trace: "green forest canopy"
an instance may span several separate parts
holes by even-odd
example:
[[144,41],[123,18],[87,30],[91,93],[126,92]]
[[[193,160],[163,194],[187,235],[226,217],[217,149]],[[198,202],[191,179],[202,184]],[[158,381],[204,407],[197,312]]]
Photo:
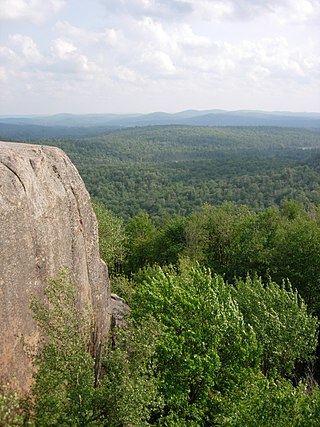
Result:
[[287,199],[294,199],[306,203],[310,201],[316,203],[320,200],[320,173],[319,168],[320,130],[304,129],[261,127],[234,127],[148,126],[112,131],[96,137],[85,138],[75,137],[29,141],[58,146],[64,149],[78,169],[92,197],[103,202],[113,213],[126,218],[133,216],[142,211],[146,211],[153,216],[161,216],[166,212],[172,215],[186,215],[199,208],[205,203],[217,205],[229,200],[238,204],[245,204],[256,210],[266,208]]

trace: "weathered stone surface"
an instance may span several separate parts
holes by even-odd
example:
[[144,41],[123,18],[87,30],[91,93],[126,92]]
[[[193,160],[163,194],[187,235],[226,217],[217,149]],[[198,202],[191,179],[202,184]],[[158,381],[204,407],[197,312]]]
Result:
[[111,293],[111,305],[112,321],[111,326],[112,324],[112,328],[123,328],[127,326],[127,322],[125,318],[126,315],[130,312],[130,308],[126,302],[125,301],[125,300],[113,293]]
[[88,193],[78,172],[66,155],[59,149],[52,147],[4,142],[0,142],[0,382],[13,379],[21,390],[27,390],[30,385],[32,373],[30,361],[26,355],[21,340],[22,335],[28,343],[37,343],[37,330],[30,311],[30,299],[32,295],[43,297],[43,290],[49,277],[57,277],[60,270],[64,267],[69,268],[77,288],[80,307],[91,311],[94,320],[95,330],[93,347],[98,353],[101,342],[107,335],[110,325],[110,291],[106,266],[99,258],[97,225]]

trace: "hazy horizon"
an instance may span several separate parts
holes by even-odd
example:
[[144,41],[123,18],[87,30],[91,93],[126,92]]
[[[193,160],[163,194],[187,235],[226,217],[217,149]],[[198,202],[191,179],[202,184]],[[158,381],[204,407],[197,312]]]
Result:
[[248,113],[275,114],[279,114],[283,115],[287,114],[292,115],[319,115],[320,117],[320,112],[314,111],[303,111],[265,110],[254,109],[250,110],[243,109],[235,110],[226,110],[217,108],[211,109],[207,109],[203,110],[199,109],[188,108],[188,109],[170,112],[157,110],[158,111],[151,111],[144,113],[137,111],[121,112],[123,113],[113,112],[87,112],[77,113],[65,111],[50,114],[43,113],[15,114],[0,114],[0,118],[21,117],[44,117],[69,115],[80,116],[85,115],[90,116],[98,115],[96,116],[110,115],[121,116],[140,115],[165,114],[173,115],[183,113],[192,112],[203,113],[203,114],[212,112],[233,113]]

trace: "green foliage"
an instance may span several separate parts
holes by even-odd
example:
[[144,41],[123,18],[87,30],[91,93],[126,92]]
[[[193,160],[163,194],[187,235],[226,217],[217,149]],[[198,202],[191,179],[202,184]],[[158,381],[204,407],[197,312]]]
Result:
[[245,278],[248,274],[261,276],[266,280],[269,276],[273,266],[272,260],[276,238],[276,234],[279,227],[279,216],[278,211],[274,208],[270,208],[256,213],[249,210],[239,218],[237,216],[233,221],[233,231],[230,245],[229,264],[225,270],[225,275],[230,281],[234,281],[235,276]]
[[[138,319],[152,314],[163,326],[163,332],[157,346],[157,356],[158,360],[156,372],[160,382],[165,404],[163,412],[158,421],[158,425],[169,426],[187,425],[202,426],[211,425],[219,414],[224,414],[221,404],[238,390],[244,393],[250,393],[250,382],[261,371],[280,378],[284,375],[290,374],[295,363],[311,359],[315,352],[318,321],[308,314],[303,303],[293,291],[282,288],[271,282],[264,287],[259,279],[239,281],[236,289],[227,284],[222,278],[199,266],[191,267],[185,264],[178,273],[172,268],[149,267],[139,273],[135,278],[138,284],[133,300],[133,316]],[[253,413],[256,404],[253,398],[247,403]],[[279,393],[287,392],[280,387]],[[248,307],[245,303],[248,298]]]
[[110,283],[111,291],[116,294],[120,297],[124,299],[129,306],[130,304],[134,290],[134,285],[132,281],[129,277],[123,274],[118,274],[111,277],[110,278]]
[[129,273],[137,270],[145,265],[154,263],[156,259],[155,246],[154,242],[155,242],[158,236],[158,231],[154,222],[147,213],[142,213],[129,220],[126,227],[127,239],[127,249],[126,268],[126,272]]
[[300,217],[306,219],[307,215],[305,208],[305,207],[302,202],[291,200],[284,200],[280,205],[280,213],[282,217],[287,219],[289,220],[293,220]]
[[[128,258],[124,264],[128,273],[134,272],[145,265],[158,264],[164,266],[169,263],[178,264],[182,256],[189,256],[193,263],[198,262],[212,269],[231,283],[235,283],[237,277],[245,281],[248,274],[252,277],[261,276],[267,284],[271,276],[278,284],[288,278],[294,290],[297,290],[307,303],[309,311],[320,314],[319,270],[320,248],[320,225],[319,207],[306,205],[291,200],[283,203],[279,208],[273,207],[264,211],[254,212],[247,207],[226,203],[221,206],[206,205],[199,211],[186,218],[174,218],[166,217],[161,221],[153,219],[148,214],[142,214],[130,220],[127,227],[128,239]],[[281,362],[280,357],[276,363],[278,369],[282,369],[287,375],[291,369],[285,360]],[[120,294],[131,300],[132,284],[124,289],[126,293]],[[266,362],[265,370],[275,366],[275,360]],[[295,342],[300,341],[293,335],[286,337],[289,344],[291,339]],[[295,368],[292,373],[299,376],[305,370],[300,365],[300,374]],[[262,306],[267,306],[262,293],[259,298],[263,301]],[[272,312],[273,306],[268,307],[267,311]],[[287,330],[293,332],[289,324]],[[319,379],[319,370],[315,374]],[[269,320],[265,317],[262,323]],[[280,323],[287,324],[280,319]]]
[[186,233],[185,229],[186,225],[186,218],[180,217],[165,217],[162,223],[158,227],[158,235],[157,235],[154,243],[155,247],[155,263],[160,265],[177,264],[180,254],[182,254],[186,246]]
[[303,379],[296,387],[289,380],[296,364],[312,361],[316,344],[318,321],[309,314],[302,300],[290,287],[280,287],[270,281],[265,285],[257,278],[236,281],[235,287],[228,284],[222,277],[185,259],[179,263],[179,270],[169,267],[148,267],[136,274],[132,303],[132,319],[128,319],[128,328],[115,334],[103,364],[105,375],[95,387],[94,361],[87,351],[90,329],[90,319],[79,312],[72,283],[67,272],[62,272],[59,278],[51,281],[46,291],[48,305],[35,300],[31,304],[43,338],[42,345],[35,361],[38,368],[35,374],[33,420],[36,426],[108,426],[113,427],[158,425],[167,427],[220,425],[253,426],[255,421],[267,427],[273,419],[280,426],[316,426],[319,419],[319,389]]
[[34,298],[31,305],[34,317],[39,326],[42,338],[42,345],[35,359],[36,370],[35,375],[35,384],[33,388],[33,395],[35,399],[35,421],[37,426],[93,426],[97,425],[94,418],[93,405],[95,375],[94,370],[94,360],[88,352],[87,348],[90,338],[91,319],[79,311],[74,287],[67,271],[63,270],[57,279],[51,279],[46,290],[47,304],[42,303]]
[[141,427],[150,425],[149,421],[154,413],[160,413],[163,404],[161,395],[158,390],[158,382],[154,375],[155,365],[154,359],[157,340],[161,333],[160,324],[150,317],[138,323],[128,318],[128,328],[117,331],[113,347],[106,356],[104,364],[106,375],[99,388],[97,398],[97,403],[103,416],[107,421],[108,427],[132,426]]
[[32,392],[34,403],[34,422],[36,426],[101,426],[116,427],[133,426],[140,427],[149,425],[148,420],[154,412],[161,411],[162,399],[158,391],[158,383],[154,375],[155,363],[153,359],[157,338],[162,333],[158,323],[151,317],[139,323],[128,320],[128,327],[124,330],[117,331],[106,355],[103,355],[104,361],[103,367],[104,375],[97,384],[94,367],[94,360],[88,351],[90,336],[90,319],[79,311],[74,287],[67,271],[62,271],[59,277],[50,281],[46,291],[47,303],[43,304],[36,299],[32,300],[32,309],[43,339],[41,347],[35,359],[37,370],[35,374],[35,382]]
[[245,206],[239,206],[229,203],[218,206],[205,205],[200,211],[195,212],[187,219],[186,232],[186,247],[183,253],[211,268],[216,272],[225,276],[229,281],[234,282],[235,277],[246,278],[247,274],[261,276],[266,281],[270,276],[279,283],[288,278],[292,285],[300,294],[315,313],[320,314],[320,225],[318,208],[311,205],[304,207],[299,202],[287,201],[281,205],[280,209],[270,208],[264,211],[256,212],[251,211]]
[[215,422],[220,426],[227,427],[268,427],[272,426],[283,427],[318,427],[320,423],[320,392],[319,387],[308,391],[308,385],[301,383],[295,388],[291,382],[283,379],[277,380],[269,379],[260,374],[257,374],[248,379],[241,387],[234,390],[226,396],[218,396],[217,399],[220,404],[221,412],[218,416],[214,417]]
[[185,253],[193,259],[203,263],[218,273],[223,274],[231,281],[236,277],[244,277],[248,274],[256,273],[265,277],[271,267],[271,259],[275,236],[278,225],[278,214],[273,208],[257,213],[251,211],[245,206],[237,206],[231,203],[225,203],[221,206],[206,205],[199,211],[195,212],[188,218],[186,227],[187,243]]
[[279,281],[283,278],[288,277],[294,288],[297,288],[310,307],[320,316],[320,277],[319,273],[320,269],[320,224],[317,218],[308,218],[305,214],[283,220],[281,228],[278,229],[274,250],[274,256],[272,260],[273,270],[273,277]]
[[172,269],[165,271],[160,268],[146,269],[138,279],[143,281],[136,291],[134,309],[134,315],[138,317],[153,314],[164,327],[162,339],[158,346],[158,373],[160,377],[166,406],[162,420],[163,425],[175,425],[173,419],[189,420],[192,425],[204,425],[206,419],[211,392],[226,383],[239,381],[244,367],[257,368],[258,355],[257,344],[253,331],[245,325],[241,313],[231,297],[230,291],[221,277],[213,275],[208,271],[197,268],[188,269],[180,274],[175,273]]
[[122,219],[114,215],[109,211],[105,207],[102,203],[95,203],[93,207],[97,218],[99,231],[99,239],[100,255],[107,265],[110,272],[113,273],[120,271],[125,257],[125,246],[126,238],[123,221]]
[[24,405],[20,398],[18,396],[17,392],[12,389],[9,385],[4,384],[0,386],[0,426],[7,427],[24,427],[31,426],[34,424],[28,419],[28,415],[25,410]]
[[127,242],[126,246],[127,252],[125,267],[126,274],[132,274],[145,266],[154,264],[165,265],[172,263],[177,263],[181,254],[186,246],[186,233],[185,229],[186,219],[182,217],[173,217],[167,216],[161,221],[157,221],[146,213],[142,213],[128,220],[126,229],[127,237]]
[[205,203],[219,205],[226,201],[230,201],[238,205],[245,204],[256,210],[280,204],[283,200],[294,199],[305,203],[309,201],[316,203],[320,201],[320,173],[317,157],[320,145],[319,130],[263,127],[232,127],[150,126],[143,128],[134,128],[108,132],[96,137],[86,138],[45,139],[34,142],[44,144],[55,145],[64,149],[78,169],[92,197],[103,202],[110,211],[124,218],[129,218],[145,211],[154,217],[162,216],[164,212],[174,215],[189,215],[193,210],[198,209]]
[[223,272],[228,271],[231,256],[230,247],[232,243],[236,224],[244,217],[250,214],[246,207],[238,207],[230,203],[226,203],[219,207],[208,205],[204,205],[201,211],[197,211],[190,216],[187,227],[187,240],[188,244],[187,249],[188,256],[199,261],[203,262],[217,272]]
[[290,376],[295,366],[298,362],[313,362],[315,349],[317,345],[317,331],[319,323],[318,319],[308,314],[307,307],[297,292],[292,291],[290,284],[283,283],[281,287],[270,280],[265,286],[258,277],[252,279],[248,276],[245,281],[237,280],[236,285],[232,290],[232,294],[239,307],[246,323],[252,326],[262,352],[262,371],[267,374],[277,374],[283,377]]

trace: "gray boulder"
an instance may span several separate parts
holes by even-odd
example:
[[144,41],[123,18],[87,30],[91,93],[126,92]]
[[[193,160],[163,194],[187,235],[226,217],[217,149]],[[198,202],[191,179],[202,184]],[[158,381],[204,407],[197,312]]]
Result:
[[111,293],[111,310],[112,316],[111,325],[114,333],[117,328],[123,328],[127,327],[126,315],[128,315],[130,311],[130,308],[124,299],[113,293]]
[[90,346],[95,356],[100,353],[102,344],[108,336],[111,320],[110,309],[110,291],[107,270],[99,255],[97,225],[88,193],[82,180],[75,167],[64,153],[58,148],[7,142],[0,142],[0,384],[9,381],[23,391],[29,390],[32,378],[32,368],[30,360],[24,350],[21,337],[30,345],[37,345],[38,332],[30,310],[30,296],[36,296],[43,299],[43,291],[49,278],[57,277],[62,268],[68,268],[76,285],[79,308],[91,312],[94,328]]

